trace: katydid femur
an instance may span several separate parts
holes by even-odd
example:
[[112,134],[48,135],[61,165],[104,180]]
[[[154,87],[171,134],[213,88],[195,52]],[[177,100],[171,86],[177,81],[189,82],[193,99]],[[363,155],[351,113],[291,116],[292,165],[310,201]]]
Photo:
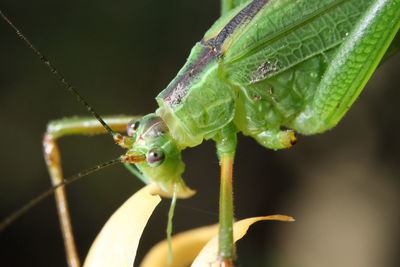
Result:
[[[159,108],[153,113],[140,118],[112,117],[103,120],[95,113],[101,124],[88,119],[63,120],[50,124],[45,141],[49,169],[53,178],[62,180],[55,139],[65,135],[80,133],[106,132],[103,127],[112,134],[115,141],[128,150],[119,160],[146,183],[156,183],[169,195],[188,196],[192,193],[186,186],[181,176],[185,168],[180,155],[181,150],[201,144],[204,139],[215,140],[221,167],[219,260],[221,266],[232,266],[235,256],[232,238],[233,207],[232,190],[232,168],[236,146],[236,134],[240,132],[255,139],[266,148],[279,149],[290,147],[296,142],[295,132],[306,134],[321,133],[335,126],[341,119],[360,93],[397,34],[400,24],[400,0],[272,0],[236,1],[222,0],[222,16],[194,47],[186,63],[172,82],[156,98]],[[66,240],[71,266],[78,263],[72,239]],[[67,213],[60,212],[67,234],[70,227]],[[63,193],[60,189],[58,195],[62,211],[67,211]],[[115,133],[128,127],[127,136]],[[66,83],[68,89],[73,88]]]

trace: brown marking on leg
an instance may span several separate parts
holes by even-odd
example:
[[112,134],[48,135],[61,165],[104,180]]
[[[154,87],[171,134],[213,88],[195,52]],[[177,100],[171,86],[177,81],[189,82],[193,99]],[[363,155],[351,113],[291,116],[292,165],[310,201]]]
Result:
[[220,267],[234,267],[234,265],[232,260],[233,259],[225,258],[221,260],[220,263]]
[[[61,230],[62,232],[65,248],[68,265],[70,267],[80,267],[80,262],[75,243],[71,222],[68,205],[66,194],[65,187],[62,186],[55,190],[55,197]],[[46,132],[43,139],[43,144],[45,161],[50,175],[53,186],[60,184],[64,180],[62,172],[61,163],[61,159],[57,143],[53,137],[50,133]]]

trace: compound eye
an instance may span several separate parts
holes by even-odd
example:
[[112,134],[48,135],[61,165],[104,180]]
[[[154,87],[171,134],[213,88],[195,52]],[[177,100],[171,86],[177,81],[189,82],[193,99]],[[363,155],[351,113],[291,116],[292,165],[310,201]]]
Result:
[[130,121],[127,126],[127,135],[129,136],[133,136],[133,135],[136,131],[138,128],[140,123],[139,120],[135,119],[134,119]]
[[146,161],[150,164],[155,167],[156,166],[160,165],[163,161],[165,157],[164,152],[159,148],[153,148],[147,152],[146,157]]

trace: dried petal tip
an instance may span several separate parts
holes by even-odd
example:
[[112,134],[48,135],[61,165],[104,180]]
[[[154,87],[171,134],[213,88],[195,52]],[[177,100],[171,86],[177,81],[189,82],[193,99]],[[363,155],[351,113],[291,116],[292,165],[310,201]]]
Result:
[[[290,222],[294,221],[294,217],[283,215],[279,214],[275,215],[255,217],[244,219],[234,223],[233,227],[234,237],[234,242],[239,240],[246,234],[249,227],[256,222],[260,221],[269,220],[287,221]],[[200,253],[196,258],[191,266],[192,267],[201,267],[205,266],[216,267],[220,264],[214,260],[218,258],[218,236],[215,236],[206,244]]]
[[294,222],[295,220],[296,219],[290,216],[278,214],[274,215],[273,215],[262,217],[260,218],[267,218],[264,220],[274,220],[281,221]]

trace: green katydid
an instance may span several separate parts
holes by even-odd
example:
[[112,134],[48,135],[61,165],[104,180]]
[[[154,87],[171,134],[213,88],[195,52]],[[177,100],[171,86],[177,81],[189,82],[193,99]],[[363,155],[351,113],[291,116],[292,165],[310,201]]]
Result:
[[[221,222],[220,241],[220,260],[228,265],[234,257],[230,228],[233,218],[231,191],[231,171],[236,143],[236,133],[241,132],[254,138],[265,147],[279,149],[291,146],[295,139],[293,130],[307,134],[322,132],[335,126],[359,94],[372,72],[376,67],[399,28],[400,14],[399,1],[279,1],[223,1],[223,15],[194,48],[186,64],[170,84],[157,98],[160,107],[156,112],[130,124],[132,131],[128,138],[114,135],[119,143],[130,150],[122,159],[127,163],[135,163],[146,182],[158,182],[166,191],[171,192],[176,184],[183,193],[186,187],[181,177],[183,165],[180,159],[180,151],[185,148],[198,145],[205,139],[214,139],[222,167],[228,175],[222,175],[220,218]],[[81,126],[78,130],[83,133],[88,130]],[[292,130],[281,130],[282,126]],[[117,124],[126,124],[126,120]],[[60,126],[66,125],[64,120]],[[66,134],[73,133],[67,130]]]

